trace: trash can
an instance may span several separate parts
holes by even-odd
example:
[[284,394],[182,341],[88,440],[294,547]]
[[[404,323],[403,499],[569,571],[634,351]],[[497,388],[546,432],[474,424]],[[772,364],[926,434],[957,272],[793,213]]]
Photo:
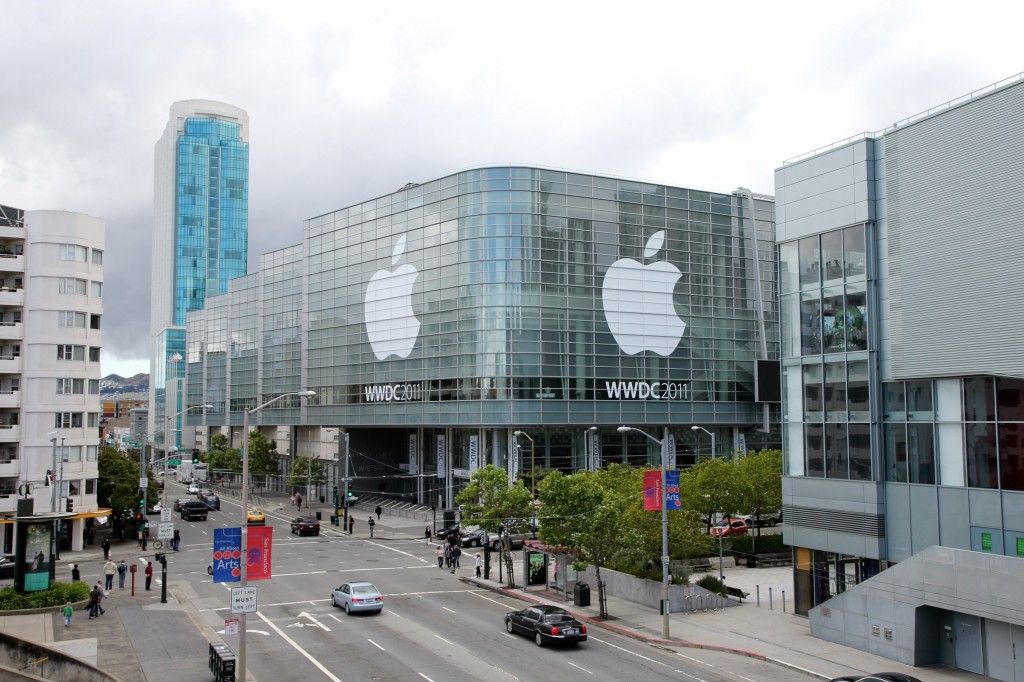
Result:
[[320,511],[316,511],[315,514],[316,518],[318,521],[322,520],[322,512]]
[[583,607],[590,606],[590,588],[588,584],[584,582],[577,582],[574,588],[574,605]]
[[338,524],[338,518],[336,515],[332,514],[331,516],[330,514],[330,524],[333,525],[337,526]]

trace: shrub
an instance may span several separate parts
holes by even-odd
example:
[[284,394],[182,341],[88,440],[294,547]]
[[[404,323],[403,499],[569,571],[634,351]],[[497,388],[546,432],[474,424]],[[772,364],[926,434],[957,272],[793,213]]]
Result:
[[707,574],[695,583],[710,592],[726,596],[724,584],[715,575]]
[[25,593],[17,593],[13,587],[0,588],[0,611],[44,608],[62,606],[69,600],[73,603],[88,599],[90,590],[89,585],[81,582],[75,583],[64,583],[54,582],[49,590]]
[[758,537],[744,536],[733,538],[732,550],[745,553],[751,553],[751,548],[756,546],[756,554],[781,553],[790,551],[790,546],[784,544],[782,534],[775,534],[773,535],[765,535]]

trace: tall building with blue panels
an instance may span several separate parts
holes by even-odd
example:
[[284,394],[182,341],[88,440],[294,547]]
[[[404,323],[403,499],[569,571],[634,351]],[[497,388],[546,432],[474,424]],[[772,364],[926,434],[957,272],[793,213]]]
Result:
[[1024,318],[1021,314],[1024,289],[1020,258],[1024,209],[1024,80],[1018,76],[887,128],[797,158],[776,170],[776,187],[782,365],[785,539],[794,549],[795,608],[809,617],[814,635],[915,665],[942,664],[1005,680],[1024,679],[1019,651],[1024,650],[1024,439]]
[[778,431],[762,431],[778,417],[755,399],[755,360],[778,357],[773,200],[744,190],[721,193],[539,168],[502,166],[473,169],[420,184],[306,221],[302,244],[261,256],[261,271],[233,281],[226,295],[209,299],[205,310],[189,312],[187,350],[189,403],[213,405],[204,423],[228,431],[237,447],[243,411],[286,392],[309,389],[319,394],[306,405],[284,401],[258,413],[260,425],[296,424],[288,451],[300,454],[313,437],[306,429],[341,428],[352,451],[366,456],[351,457],[359,489],[405,496],[444,507],[476,467],[492,462],[515,476],[532,467],[570,471],[612,462],[657,463],[661,451],[640,433],[618,433],[617,426],[630,425],[661,437],[667,427],[678,465],[778,442]]
[[182,392],[182,380],[185,375],[185,327],[188,311],[204,308],[207,297],[227,292],[229,280],[247,273],[248,213],[248,114],[237,107],[215,101],[191,100],[173,103],[165,132],[156,145],[152,250],[150,407],[147,439],[161,449],[170,445],[182,447],[182,417],[173,417],[187,407]]

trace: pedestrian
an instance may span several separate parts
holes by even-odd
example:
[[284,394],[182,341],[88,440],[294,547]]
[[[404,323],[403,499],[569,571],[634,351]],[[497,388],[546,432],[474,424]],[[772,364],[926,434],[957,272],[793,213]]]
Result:
[[370,538],[374,538],[374,532],[375,522],[372,516],[368,518],[368,524],[369,528]]
[[88,618],[91,619],[99,616],[98,615],[96,609],[96,598],[93,589],[89,595],[89,599],[87,603],[86,608],[89,614]]
[[444,545],[444,563],[446,568],[451,568],[451,554],[452,548],[451,544],[446,542]]
[[78,564],[73,564],[72,572],[72,582],[80,582],[81,578],[80,570]]
[[353,534],[354,522],[354,517],[350,515],[348,518],[348,534],[351,535]]
[[483,559],[480,553],[477,553],[475,560],[475,572],[477,578],[481,578],[483,569]]
[[296,493],[295,498],[297,509],[301,511],[302,501],[302,497],[300,494]]
[[452,550],[452,566],[451,573],[455,574],[459,567],[459,562],[461,555],[461,548],[457,545],[455,545]]
[[145,574],[145,590],[151,590],[151,584],[153,573],[152,561],[147,561],[147,565],[144,572]]
[[148,543],[148,537],[146,531],[143,531],[142,536],[142,551],[146,551]]
[[176,552],[179,551],[181,537],[180,539],[180,530],[175,530],[173,535],[172,542],[172,547]]
[[103,591],[101,583],[97,582],[90,593],[90,600],[89,604],[90,612],[89,618],[97,618],[106,612],[101,605]]
[[109,560],[109,554],[111,545],[109,539],[110,538],[105,538],[101,544],[103,551],[104,556],[104,560]]
[[376,505],[375,512],[378,520],[380,520],[382,512],[382,509],[380,505]]
[[126,577],[128,571],[128,567],[123,558],[117,565],[119,589],[124,589]]
[[144,537],[141,527],[137,530],[137,537],[138,547],[143,549],[143,545]]
[[70,600],[67,600],[63,610],[64,619],[65,623],[65,628],[70,626],[73,613],[73,607],[71,604]]
[[105,577],[105,589],[109,590],[113,588],[113,578],[117,570],[116,564],[108,558],[103,568],[103,572]]
[[445,556],[444,546],[441,544],[439,544],[435,552],[439,569],[443,568],[443,564]]

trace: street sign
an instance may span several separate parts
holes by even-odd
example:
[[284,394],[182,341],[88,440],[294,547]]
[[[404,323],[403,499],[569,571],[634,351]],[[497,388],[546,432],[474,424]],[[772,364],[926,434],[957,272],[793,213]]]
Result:
[[161,508],[161,516],[160,521],[163,523],[172,523],[172,508]]
[[148,478],[142,476],[139,480],[139,487],[144,489],[148,487]]
[[168,460],[168,464],[171,466],[177,466],[181,464],[181,459],[179,458],[172,458]]
[[163,540],[168,540],[173,538],[174,528],[172,523],[158,523],[158,539]]
[[225,634],[235,635],[239,633],[239,619],[235,618],[231,618],[229,619],[225,619]]
[[247,586],[243,587],[231,587],[231,613],[253,613],[257,612],[257,586]]

